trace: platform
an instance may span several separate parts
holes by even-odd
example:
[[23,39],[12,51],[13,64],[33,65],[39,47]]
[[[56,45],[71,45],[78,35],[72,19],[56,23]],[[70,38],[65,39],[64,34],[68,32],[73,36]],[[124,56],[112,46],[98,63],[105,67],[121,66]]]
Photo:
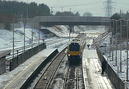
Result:
[[[87,48],[87,46],[86,46],[83,53],[83,61],[82,59],[83,63],[83,72],[85,87],[85,89],[115,89],[108,78],[107,77],[105,73],[105,75],[101,75],[101,64],[98,58],[97,53],[95,49]],[[92,43],[88,43],[89,42],[91,42],[91,40],[87,40],[87,41],[87,44],[91,44]]]
[[[0,88],[1,89],[20,89],[20,87],[24,82],[30,75],[32,72],[33,74],[33,71],[37,68],[40,63],[42,63],[42,61],[44,61],[46,57],[52,53],[55,49],[46,49],[33,56],[24,63],[22,64],[14,70],[4,76],[13,76],[11,77],[10,78],[6,80],[6,84],[5,81],[3,81],[4,85],[3,83],[3,87]],[[2,76],[1,74],[0,78]]]

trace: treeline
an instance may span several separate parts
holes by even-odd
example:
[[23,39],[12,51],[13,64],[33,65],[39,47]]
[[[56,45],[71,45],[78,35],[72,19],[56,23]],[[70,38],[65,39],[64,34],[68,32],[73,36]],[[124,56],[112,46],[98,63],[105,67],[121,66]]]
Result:
[[[3,15],[7,16],[11,15],[10,16],[22,17],[26,18],[24,17],[28,17],[31,18],[29,17],[40,16],[49,16],[51,15],[50,10],[50,9],[47,5],[43,4],[38,4],[34,2],[29,3],[14,1],[6,1],[0,0],[0,16]],[[80,16],[79,12],[74,13],[70,11],[58,12],[60,11],[56,12],[57,13],[52,16]]]
[[34,2],[30,3],[19,2],[15,1],[2,1],[0,0],[0,14],[5,15],[13,15],[17,17],[25,17],[23,18],[27,17],[42,16],[49,16],[50,14],[50,9],[47,5],[43,4],[38,4]]

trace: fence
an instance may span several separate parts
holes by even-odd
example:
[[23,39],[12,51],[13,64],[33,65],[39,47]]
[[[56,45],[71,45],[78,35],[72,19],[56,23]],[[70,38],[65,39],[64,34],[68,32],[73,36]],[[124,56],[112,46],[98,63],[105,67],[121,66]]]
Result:
[[[116,89],[125,89],[125,84],[119,77],[109,64],[107,62],[107,68],[106,72],[108,76],[108,77]],[[107,61],[106,60],[99,49],[98,47],[97,49],[97,53],[99,58],[102,64],[103,61]]]
[[43,43],[39,45],[35,47],[34,47],[31,49],[29,49],[24,52],[9,60],[8,59],[9,67],[10,72],[11,71],[17,67],[17,66],[26,61],[26,60],[34,55],[40,51],[46,48],[46,45],[47,44]]

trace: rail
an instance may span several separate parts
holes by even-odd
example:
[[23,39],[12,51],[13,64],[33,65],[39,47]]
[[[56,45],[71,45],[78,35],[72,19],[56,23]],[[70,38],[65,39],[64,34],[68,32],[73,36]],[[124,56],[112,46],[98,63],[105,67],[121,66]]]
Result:
[[68,70],[65,76],[63,89],[84,89],[84,83],[83,79],[82,68],[81,63],[80,66],[70,66],[69,65]]
[[[20,89],[24,89],[31,88],[37,89],[39,87],[43,89],[47,89],[51,83],[52,82],[57,70],[58,70],[59,67],[61,62],[66,54],[64,53],[66,48],[63,50],[59,53],[58,54],[58,50],[55,50],[50,56],[45,59],[45,61],[43,61],[35,71],[30,76],[21,87]],[[36,81],[36,83],[34,83],[32,82]],[[41,83],[43,84],[40,84]]]

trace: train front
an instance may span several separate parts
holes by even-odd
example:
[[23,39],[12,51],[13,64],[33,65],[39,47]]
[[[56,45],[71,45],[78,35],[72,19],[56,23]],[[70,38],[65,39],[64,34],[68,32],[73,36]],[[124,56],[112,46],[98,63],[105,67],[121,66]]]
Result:
[[79,65],[81,61],[82,57],[81,52],[81,48],[79,43],[75,42],[73,43],[71,43],[68,48],[67,54],[69,63],[71,65]]

